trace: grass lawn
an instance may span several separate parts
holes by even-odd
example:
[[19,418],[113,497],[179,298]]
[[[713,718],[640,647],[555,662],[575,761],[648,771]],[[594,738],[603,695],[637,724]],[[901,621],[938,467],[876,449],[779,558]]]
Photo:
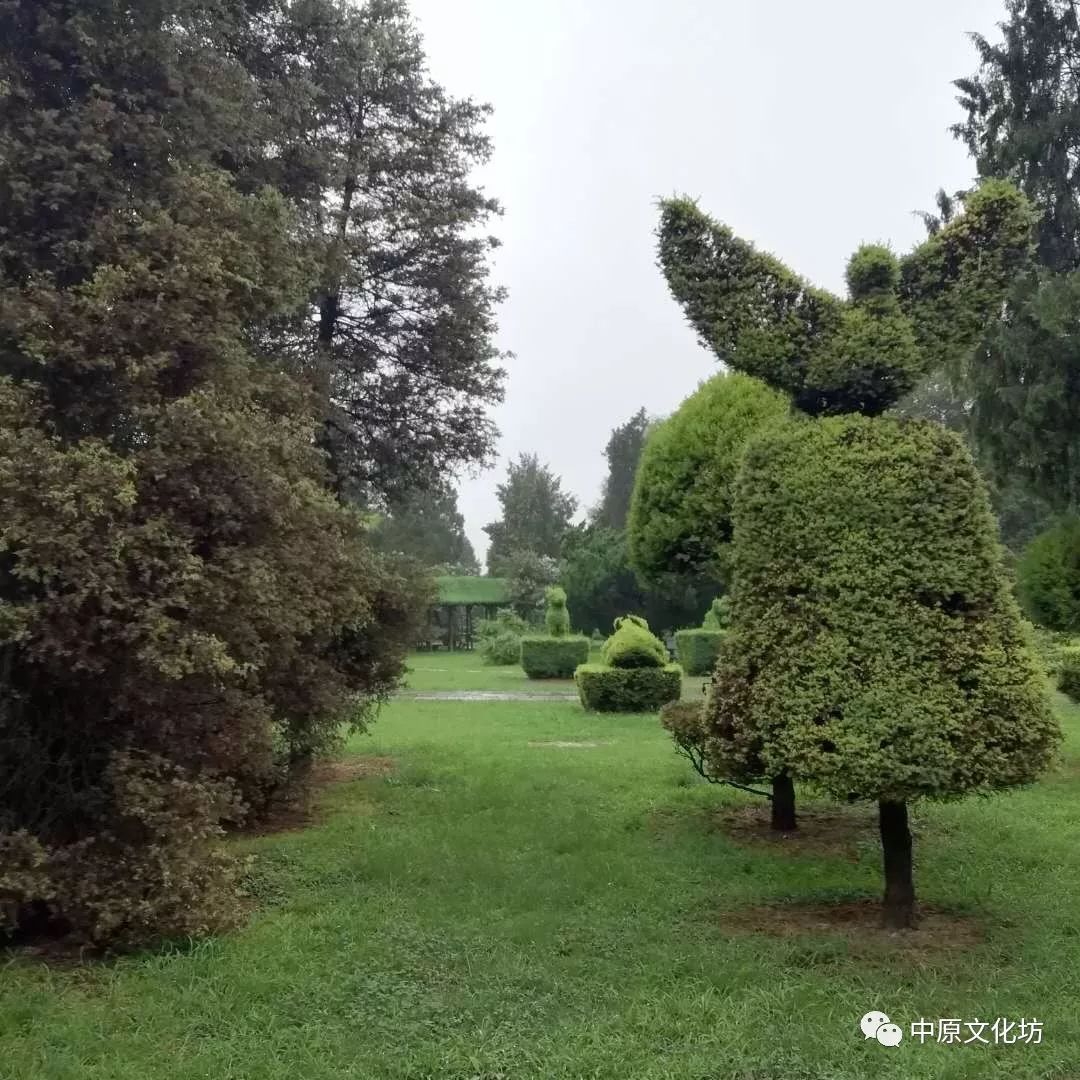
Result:
[[[614,1080],[924,1080],[1077,1080],[1080,1067],[1080,711],[1061,705],[1071,735],[1063,767],[1035,789],[992,800],[923,807],[915,811],[917,878],[922,900],[945,911],[946,936],[930,949],[913,937],[808,929],[783,935],[754,931],[760,906],[789,900],[831,904],[878,895],[879,855],[871,818],[860,812],[847,849],[815,849],[809,838],[780,844],[734,839],[718,826],[718,811],[751,804],[751,797],[698,783],[652,717],[594,716],[564,702],[471,703],[398,700],[386,708],[372,736],[354,738],[349,754],[388,756],[394,770],[327,789],[322,824],[301,832],[243,842],[259,856],[255,878],[263,906],[242,933],[190,947],[70,970],[14,959],[0,973],[0,1077],[12,1080],[226,1080],[610,1078]],[[1036,1017],[1045,1024],[1042,1045],[919,1045],[907,1032],[919,1017],[987,1021]],[[899,1048],[862,1040],[857,1021],[871,1009],[885,1010],[906,1032]],[[416,666],[413,681],[450,689],[473,669],[434,670],[448,659],[432,655]],[[960,942],[949,948],[948,927],[955,924]]]
[[[407,691],[424,692],[480,690],[520,693],[577,692],[573,680],[536,680],[527,678],[520,666],[487,666],[476,652],[413,653],[409,660],[409,673],[406,683]],[[701,677],[686,677],[683,681],[683,698],[700,697],[705,679]],[[590,654],[590,663],[600,662],[600,650],[595,648]]]

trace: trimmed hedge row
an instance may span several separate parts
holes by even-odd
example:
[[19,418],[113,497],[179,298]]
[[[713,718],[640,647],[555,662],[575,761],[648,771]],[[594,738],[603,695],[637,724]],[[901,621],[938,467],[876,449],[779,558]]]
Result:
[[1060,664],[1058,670],[1058,689],[1075,702],[1080,702],[1080,646],[1072,645],[1060,649]]
[[683,671],[679,664],[669,664],[662,667],[616,668],[594,664],[583,664],[576,669],[575,677],[582,706],[588,710],[600,712],[626,712],[630,713],[655,712],[669,702],[678,700],[681,695]]
[[521,639],[520,662],[527,676],[534,679],[572,679],[578,666],[587,662],[590,648],[589,640],[582,636],[526,636]]
[[726,631],[699,628],[678,631],[675,635],[677,658],[688,676],[702,676],[711,674],[715,666]]

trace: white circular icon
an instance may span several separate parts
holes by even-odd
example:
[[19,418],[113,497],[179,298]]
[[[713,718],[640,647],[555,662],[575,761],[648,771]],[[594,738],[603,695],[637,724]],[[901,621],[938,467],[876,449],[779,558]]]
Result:
[[877,1039],[883,1046],[898,1046],[904,1036],[902,1030],[898,1025],[891,1023],[884,1023],[877,1028],[876,1035]]
[[878,1011],[871,1011],[864,1015],[859,1023],[866,1040],[875,1038],[878,1030],[882,1025],[891,1024],[888,1016],[882,1012]]

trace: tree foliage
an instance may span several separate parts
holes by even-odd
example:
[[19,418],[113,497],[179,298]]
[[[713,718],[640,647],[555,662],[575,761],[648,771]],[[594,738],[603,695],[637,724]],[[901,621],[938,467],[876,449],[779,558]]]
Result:
[[627,421],[613,430],[605,449],[608,471],[604,481],[601,501],[593,516],[593,522],[602,527],[621,531],[627,527],[637,470],[651,422],[643,407]]
[[41,905],[95,941],[135,942],[160,933],[195,934],[235,917],[229,863],[210,851],[222,819],[240,819],[339,737],[342,721],[361,723],[396,684],[425,596],[397,567],[369,550],[364,521],[327,491],[325,461],[315,444],[323,403],[305,373],[263,349],[265,331],[304,309],[311,265],[297,215],[280,192],[240,181],[237,160],[259,160],[259,102],[249,70],[226,47],[251,11],[244,5],[28,2],[13,0],[0,6],[0,532],[0,846],[20,852],[18,870],[0,884],[7,918]]
[[1080,32],[1076,5],[1070,0],[1008,0],[999,41],[973,34],[980,65],[975,75],[956,81],[966,118],[953,129],[974,157],[980,177],[1010,180],[1026,194],[1037,212],[1037,267],[1017,280],[1003,314],[977,348],[965,356],[962,372],[971,401],[971,428],[982,461],[1001,485],[1015,481],[1062,512],[1076,507],[1078,495],[1080,393],[1074,327],[1080,315],[1080,121],[1075,104],[1080,93]]
[[487,560],[489,572],[494,575],[509,576],[509,562],[517,553],[526,552],[553,559],[558,558],[563,540],[577,507],[577,499],[562,490],[561,479],[534,454],[521,454],[517,460],[509,462],[505,481],[497,486],[497,496],[501,506],[501,519],[483,527],[490,539]]
[[719,581],[725,577],[725,550],[731,539],[732,486],[748,442],[769,425],[785,422],[790,410],[787,398],[747,374],[717,375],[700,386],[671,417],[656,425],[649,435],[637,473],[628,531],[630,562],[644,579],[653,581],[673,572],[700,574]]
[[428,568],[452,568],[455,575],[470,576],[479,574],[479,566],[471,543],[465,533],[463,516],[458,509],[457,493],[451,486],[442,486],[415,492],[392,501],[386,513],[372,530],[372,543],[378,550],[407,555]]
[[1080,633],[1080,519],[1071,517],[1061,521],[1032,540],[1023,552],[1016,569],[1018,591],[1021,601],[1029,614],[1038,624],[1051,630],[1075,634]]

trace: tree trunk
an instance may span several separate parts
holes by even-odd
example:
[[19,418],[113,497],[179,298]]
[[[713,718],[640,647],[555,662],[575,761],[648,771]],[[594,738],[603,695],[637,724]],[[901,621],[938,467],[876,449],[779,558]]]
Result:
[[879,823],[883,854],[885,879],[885,891],[883,905],[883,926],[892,929],[912,929],[916,926],[912,854],[912,838],[909,827],[907,803],[882,801],[879,805]]
[[793,782],[788,774],[784,773],[772,779],[771,827],[775,831],[788,832],[797,830],[795,795]]

